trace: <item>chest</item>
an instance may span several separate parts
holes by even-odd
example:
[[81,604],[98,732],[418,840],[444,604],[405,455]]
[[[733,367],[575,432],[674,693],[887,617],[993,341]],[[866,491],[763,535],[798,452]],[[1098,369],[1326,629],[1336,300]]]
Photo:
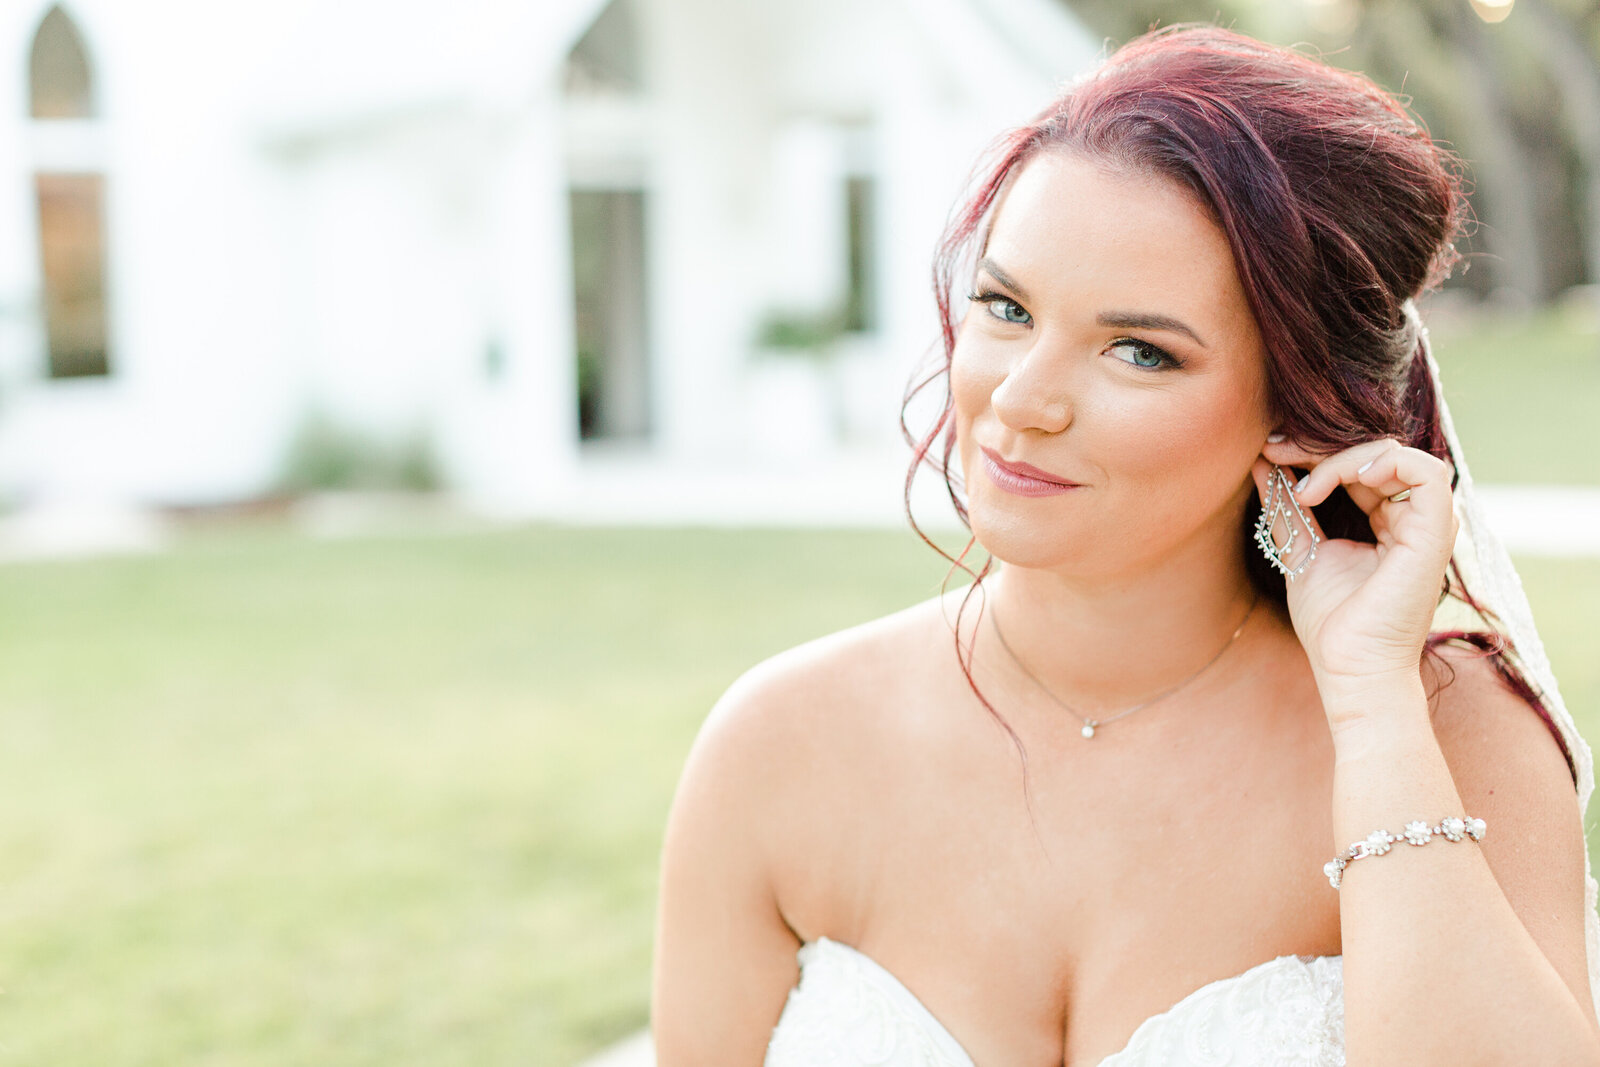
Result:
[[[1345,1063],[1342,961],[1339,957],[1306,959],[1285,955],[1196,990],[1170,1009],[1142,1022],[1126,1044],[1109,1057],[1043,1050],[1041,1061],[1076,1067],[1080,1062],[1103,1067],[1172,1067],[1177,1064],[1294,1063],[1309,1067],[1336,1067]],[[799,954],[803,978],[789,998],[769,1045],[766,1067],[807,1067],[819,1063],[889,1067],[975,1067],[966,1049],[895,976],[855,949],[826,940],[806,945]],[[1006,1062],[1028,1062],[1013,1053]]]
[[1337,899],[1320,873],[1331,847],[1331,745],[1319,746],[1316,731],[1227,721],[1217,733],[1156,736],[1097,737],[1063,753],[1033,738],[1026,797],[1013,748],[967,739],[948,755],[925,749],[915,761],[880,760],[880,774],[836,814],[845,826],[821,878],[785,902],[785,914],[803,938],[826,936],[859,947],[899,977],[980,1063],[1094,1064],[1123,1047],[1140,1024],[1207,984],[1285,954],[1333,955],[1339,952]]

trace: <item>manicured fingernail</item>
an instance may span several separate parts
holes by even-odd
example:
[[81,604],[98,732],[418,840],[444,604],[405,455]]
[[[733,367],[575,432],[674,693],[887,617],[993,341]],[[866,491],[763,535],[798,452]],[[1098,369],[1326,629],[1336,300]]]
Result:
[[1280,443],[1286,439],[1286,434],[1279,432],[1273,432],[1268,435],[1267,440],[1270,443]]
[[1309,473],[1300,479],[1294,486],[1294,491],[1297,495],[1304,490],[1308,483],[1310,478]]
[[1358,469],[1356,473],[1359,474],[1365,473],[1368,469],[1372,467],[1376,460],[1369,460],[1369,461]]

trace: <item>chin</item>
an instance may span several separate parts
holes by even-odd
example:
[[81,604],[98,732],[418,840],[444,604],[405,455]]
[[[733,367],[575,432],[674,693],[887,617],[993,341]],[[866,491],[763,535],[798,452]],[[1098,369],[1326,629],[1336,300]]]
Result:
[[1090,567],[1094,563],[1093,536],[1073,533],[1064,524],[1051,522],[1040,516],[1025,516],[969,503],[969,524],[978,544],[998,561],[1010,565],[1029,569],[1077,570]]

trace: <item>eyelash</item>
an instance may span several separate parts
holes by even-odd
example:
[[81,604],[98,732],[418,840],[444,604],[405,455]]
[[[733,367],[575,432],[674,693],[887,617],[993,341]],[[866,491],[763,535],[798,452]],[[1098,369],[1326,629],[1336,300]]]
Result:
[[[1162,361],[1154,365],[1145,365],[1126,360],[1121,361],[1142,370],[1155,371],[1182,367],[1184,362],[1158,346],[1140,339],[1124,337],[1114,340],[1107,348],[1128,346],[1156,355]],[[1016,301],[995,291],[980,289],[967,294],[970,301],[992,306],[998,303],[1009,304],[1028,314]],[[991,315],[998,321],[1014,325],[1029,325],[1002,318],[991,311]]]
[[1149,342],[1133,338],[1119,338],[1107,347],[1133,347],[1148,353],[1153,353],[1162,361],[1154,365],[1137,364],[1130,361],[1124,361],[1143,370],[1155,371],[1170,368],[1176,369],[1184,363],[1165,350]]
[[[993,291],[980,289],[969,293],[969,300],[975,303],[979,303],[991,306],[1000,303],[1010,304],[1027,314],[1015,300]],[[993,314],[992,309],[990,314],[999,321],[1008,322],[1014,325],[1023,325],[1027,323],[1017,323]]]

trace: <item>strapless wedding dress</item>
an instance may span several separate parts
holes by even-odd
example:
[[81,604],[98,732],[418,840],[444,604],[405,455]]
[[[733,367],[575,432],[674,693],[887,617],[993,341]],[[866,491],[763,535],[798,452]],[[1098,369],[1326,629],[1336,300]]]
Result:
[[[1287,955],[1197,989],[1169,1009],[1141,1023],[1124,1049],[1100,1061],[1098,1067],[1336,1067],[1344,1065],[1342,957]],[[930,1012],[896,977],[863,953],[840,942],[821,937],[799,949],[801,974],[773,1031],[764,1065],[770,1067],[974,1067],[971,1057]]]

